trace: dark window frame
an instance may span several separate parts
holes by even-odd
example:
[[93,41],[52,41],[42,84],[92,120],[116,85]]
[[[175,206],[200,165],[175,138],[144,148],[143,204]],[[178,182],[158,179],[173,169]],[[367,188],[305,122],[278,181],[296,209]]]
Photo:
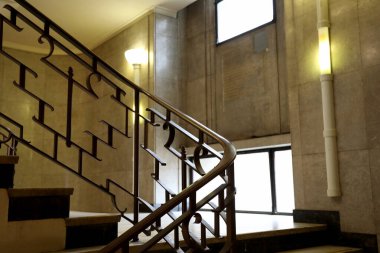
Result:
[[243,36],[247,34],[248,33],[258,30],[266,26],[271,24],[276,23],[277,19],[275,18],[277,17],[276,12],[276,0],[272,0],[273,4],[273,20],[245,32],[239,34],[226,40],[219,42],[218,29],[218,4],[225,0],[215,0],[214,7],[215,5],[215,39],[216,41],[215,42],[217,46],[221,45],[235,39]]
[[[260,214],[279,215],[285,215],[292,216],[294,213],[282,212],[277,212],[277,196],[276,191],[275,168],[275,152],[282,151],[291,150],[291,145],[283,145],[285,146],[252,149],[237,151],[237,155],[245,154],[262,153],[268,153],[268,158],[270,174],[271,195],[272,205],[272,209],[270,212],[264,211],[256,211],[240,210],[236,210],[236,213]],[[190,169],[189,182],[191,185],[194,181],[194,171]],[[211,158],[215,156],[209,155],[201,158]],[[204,211],[212,211],[209,209],[201,209]]]

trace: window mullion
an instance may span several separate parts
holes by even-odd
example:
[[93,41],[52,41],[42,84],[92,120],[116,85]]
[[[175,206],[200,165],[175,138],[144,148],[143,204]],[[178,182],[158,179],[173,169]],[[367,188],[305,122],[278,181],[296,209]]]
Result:
[[277,207],[276,192],[275,173],[275,155],[274,150],[270,150],[269,153],[269,163],[271,187],[272,208],[272,214],[276,214],[277,212]]

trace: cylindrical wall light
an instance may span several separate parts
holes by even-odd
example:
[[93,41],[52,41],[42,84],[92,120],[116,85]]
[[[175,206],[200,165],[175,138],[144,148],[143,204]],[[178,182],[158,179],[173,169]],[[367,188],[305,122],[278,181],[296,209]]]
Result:
[[141,64],[143,64],[147,62],[147,54],[145,50],[143,49],[132,49],[125,51],[125,57],[128,62],[133,65],[134,71],[134,82],[138,85],[140,85],[141,68]]
[[327,27],[321,27],[318,29],[319,39],[319,57],[320,71],[321,75],[330,74],[331,74],[331,56],[330,47],[329,28]]
[[327,180],[327,196],[332,197],[338,197],[342,195],[341,191],[338,159],[337,136],[335,117],[334,97],[333,86],[333,77],[331,63],[330,38],[329,33],[329,25],[328,0],[317,0],[318,22],[319,46],[319,54],[320,76],[322,95],[323,119],[324,129],[323,133],[324,137]]

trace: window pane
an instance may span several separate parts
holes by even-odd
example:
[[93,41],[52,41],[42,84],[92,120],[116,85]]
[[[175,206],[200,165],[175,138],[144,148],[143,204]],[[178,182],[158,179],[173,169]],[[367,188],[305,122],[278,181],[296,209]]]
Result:
[[293,181],[292,158],[292,154],[290,149],[285,151],[279,151],[275,152],[275,173],[276,185],[277,207],[277,212],[284,212],[291,213],[295,207],[294,200],[294,188]]
[[269,157],[267,152],[263,152],[261,153],[255,153],[238,155],[235,161],[235,182],[237,191],[236,198],[236,210],[253,211],[272,211],[271,191],[270,182]]
[[217,34],[219,43],[270,22],[273,21],[274,15],[273,11],[274,7],[273,4],[273,0],[223,0],[217,4]]
[[[197,193],[197,201],[199,201],[210,193],[223,183],[226,183],[219,177],[217,177],[199,190]],[[215,158],[204,158],[200,159],[202,167],[206,173],[213,169],[220,161],[219,159]],[[194,177],[193,178],[194,182],[200,178],[201,177],[198,173],[194,172],[193,173]],[[216,199],[215,197],[212,201],[217,204]],[[205,208],[209,208],[209,206],[205,206]]]

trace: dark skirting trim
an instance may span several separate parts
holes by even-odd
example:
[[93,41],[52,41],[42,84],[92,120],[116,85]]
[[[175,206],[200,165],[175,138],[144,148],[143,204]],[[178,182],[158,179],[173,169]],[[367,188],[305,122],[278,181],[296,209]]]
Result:
[[337,245],[361,248],[367,253],[378,253],[377,234],[367,234],[355,233],[341,232],[340,221],[340,216],[338,211],[329,211],[309,210],[295,209],[293,212],[293,218],[294,222],[316,223],[327,224],[328,228],[328,232],[333,244]]

